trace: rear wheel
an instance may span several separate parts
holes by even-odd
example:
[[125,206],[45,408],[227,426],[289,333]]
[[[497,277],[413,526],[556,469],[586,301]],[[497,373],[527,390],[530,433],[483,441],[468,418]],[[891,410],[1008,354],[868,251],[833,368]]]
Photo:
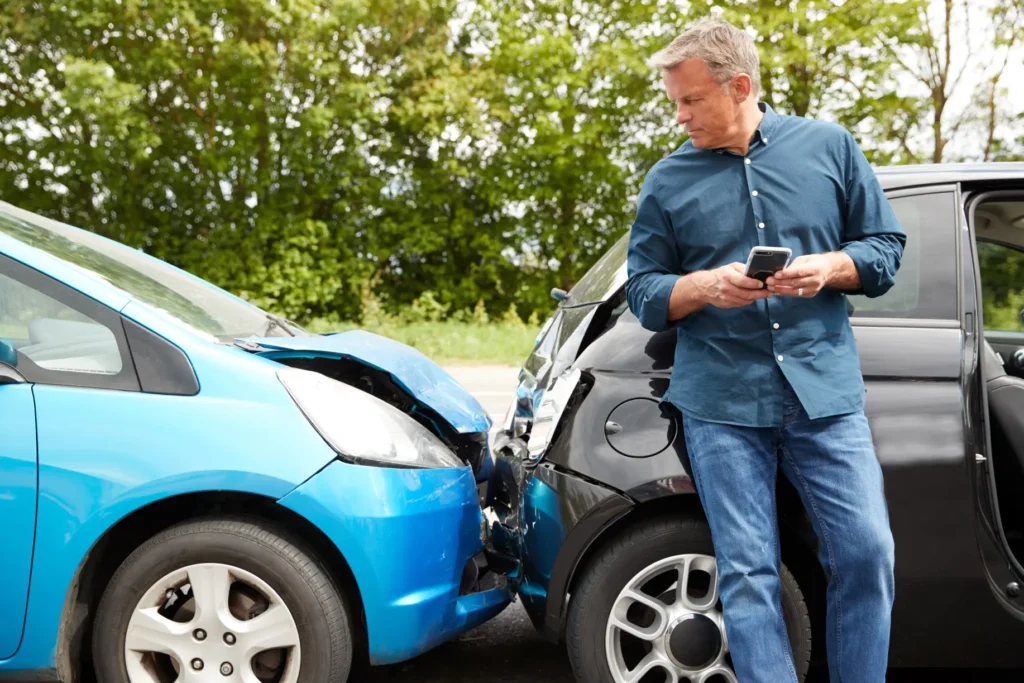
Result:
[[158,534],[132,553],[113,576],[100,602],[94,625],[93,654],[98,680],[113,683],[156,683],[214,681],[256,683],[342,683],[348,679],[352,658],[351,620],[343,596],[312,556],[282,534],[256,523],[223,518],[183,523]]
[[[736,683],[717,588],[717,568],[709,527],[700,521],[678,518],[661,518],[644,521],[617,538],[592,561],[573,596],[567,622],[567,642],[571,662],[577,681],[589,683]],[[809,613],[801,591],[794,577],[784,565],[780,572],[784,614],[799,680],[805,680],[810,662],[811,632]]]

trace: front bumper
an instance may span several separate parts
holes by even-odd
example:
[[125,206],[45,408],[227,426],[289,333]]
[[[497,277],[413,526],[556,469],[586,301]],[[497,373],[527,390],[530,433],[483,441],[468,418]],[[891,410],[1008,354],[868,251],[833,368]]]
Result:
[[374,665],[400,662],[420,654],[475,627],[500,613],[513,599],[502,577],[489,576],[492,587],[484,588],[477,572],[488,567],[483,559],[482,518],[473,472],[467,467],[459,469],[402,469],[353,465],[335,461],[279,502],[312,522],[336,545],[348,564],[358,586],[365,614],[370,660]]

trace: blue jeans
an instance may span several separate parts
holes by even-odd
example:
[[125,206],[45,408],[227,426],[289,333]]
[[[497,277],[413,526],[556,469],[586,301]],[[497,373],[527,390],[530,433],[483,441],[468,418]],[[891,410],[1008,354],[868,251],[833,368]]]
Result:
[[881,468],[875,456],[869,424],[863,412],[810,421],[790,388],[785,397],[785,424],[779,428],[753,428],[714,423],[683,416],[685,440],[697,489],[707,515],[717,556],[720,592],[732,659],[739,683],[784,683],[797,681],[783,616],[779,578],[780,549],[775,497],[777,472],[779,467],[798,492],[820,539],[820,561],[828,579],[826,641],[831,683],[883,683],[886,674],[894,587],[894,541],[890,530]]

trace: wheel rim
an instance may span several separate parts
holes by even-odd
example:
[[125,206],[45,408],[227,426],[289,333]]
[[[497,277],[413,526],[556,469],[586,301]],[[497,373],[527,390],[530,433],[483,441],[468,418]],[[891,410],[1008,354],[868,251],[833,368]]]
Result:
[[609,668],[616,683],[738,683],[731,664],[723,617],[718,597],[717,565],[714,557],[700,554],[684,554],[663,559],[638,572],[620,592],[612,606],[606,628],[606,651]]
[[250,683],[295,683],[298,678],[300,659],[300,641],[295,619],[277,592],[256,575],[231,565],[206,563],[191,565],[171,572],[152,585],[135,606],[125,635],[125,657],[128,676],[132,683],[179,683],[207,681]]

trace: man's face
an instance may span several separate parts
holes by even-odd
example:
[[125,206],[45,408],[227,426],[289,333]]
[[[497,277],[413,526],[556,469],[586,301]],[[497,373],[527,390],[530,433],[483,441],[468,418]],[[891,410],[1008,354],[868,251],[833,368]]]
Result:
[[724,148],[736,143],[735,137],[739,130],[738,124],[739,104],[735,95],[735,87],[725,88],[715,80],[704,62],[698,59],[690,59],[668,70],[664,70],[662,75],[668,97],[677,104],[677,122],[684,127],[689,134],[694,147],[704,149]]

